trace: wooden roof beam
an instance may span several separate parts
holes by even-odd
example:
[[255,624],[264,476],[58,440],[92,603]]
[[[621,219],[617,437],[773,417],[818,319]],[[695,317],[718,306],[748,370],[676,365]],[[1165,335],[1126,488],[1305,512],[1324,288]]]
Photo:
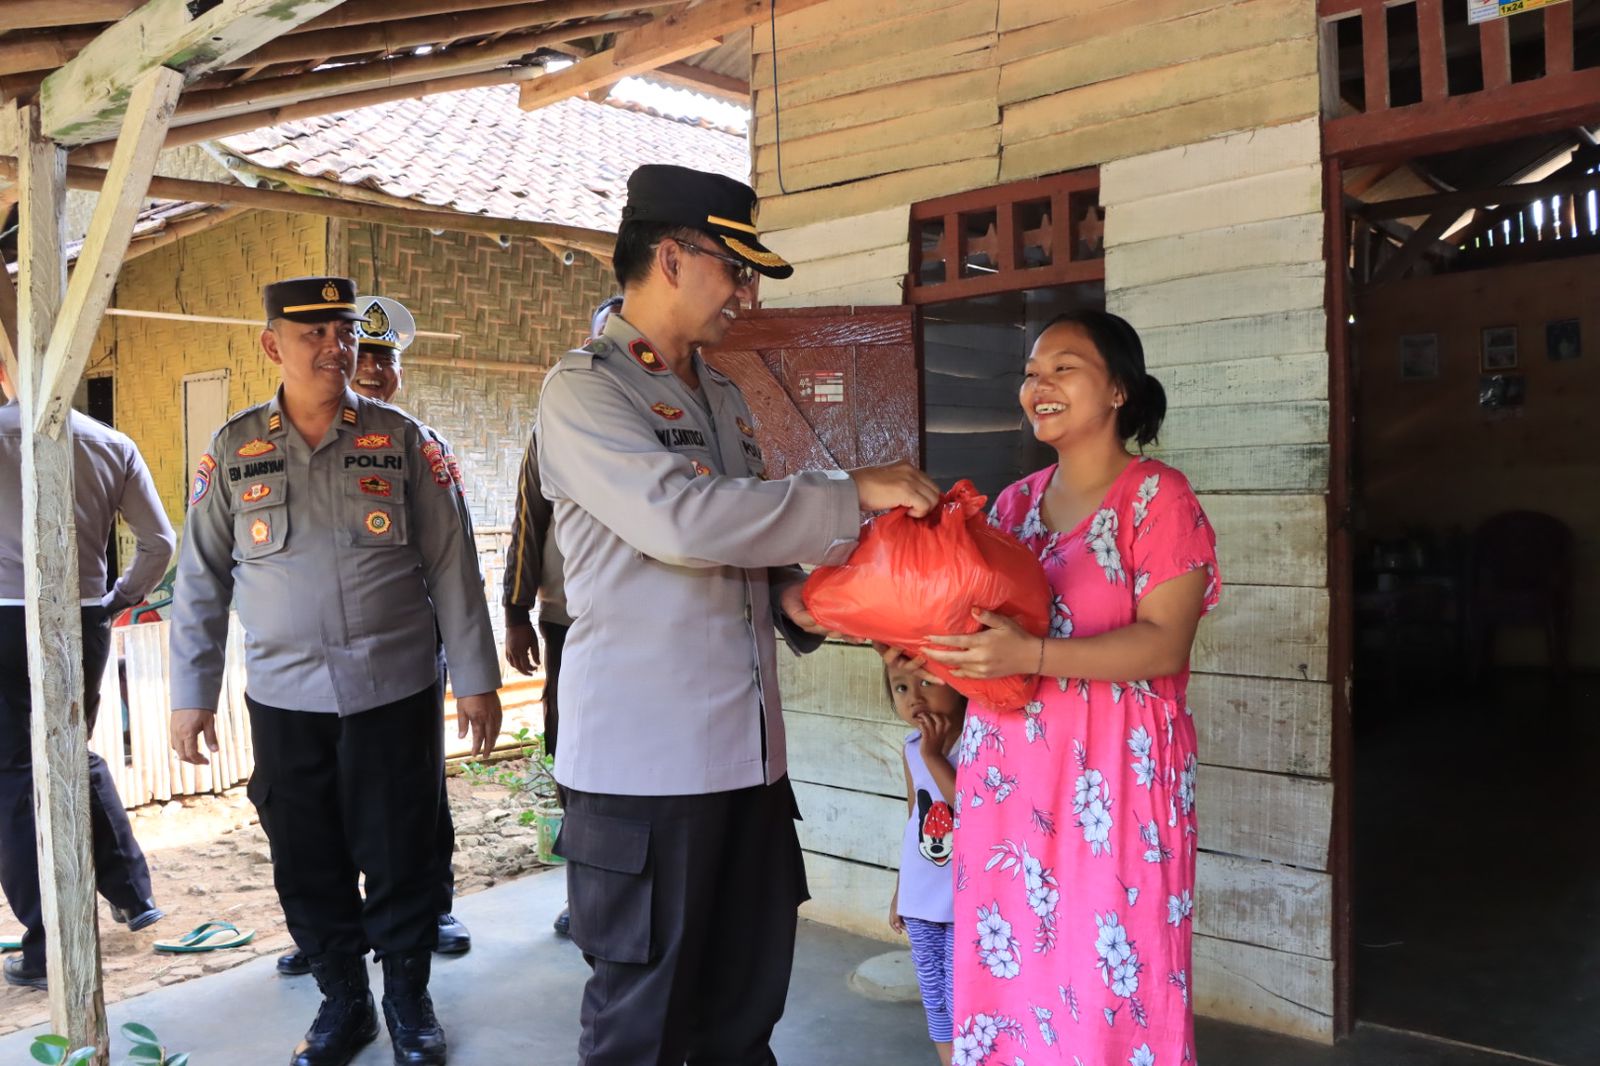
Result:
[[48,28],[66,25],[115,22],[139,7],[143,0],[20,0],[10,0],[4,7],[4,19],[10,29]]
[[222,66],[276,38],[289,27],[311,19],[336,5],[340,0],[223,0],[196,18],[185,0],[151,0],[106,30],[42,83],[38,96],[43,133],[58,144],[75,145],[104,139],[116,133],[133,87],[158,66],[166,66],[192,78]]
[[[531,4],[526,0],[411,0],[345,0],[340,6],[289,32],[296,34],[437,15],[482,13],[491,9],[520,5],[526,7],[558,7],[561,0],[546,0],[542,3]],[[530,24],[540,24],[557,20],[557,16],[536,19]]]
[[1582,175],[1522,184],[1507,185],[1426,196],[1371,202],[1352,208],[1352,212],[1370,221],[1427,216],[1442,212],[1454,212],[1456,216],[1474,208],[1527,204],[1553,196],[1580,193],[1600,187],[1600,175]]
[[[754,25],[769,17],[770,11],[767,0],[707,0],[694,8],[682,8],[654,20],[650,25],[619,35],[615,47],[522,86],[520,105],[525,110],[533,110],[594,89],[627,76],[641,74],[684,59],[715,46],[721,36]],[[780,7],[779,14],[786,15],[815,5],[823,0],[771,0]]]
[[701,68],[682,62],[674,62],[656,68],[645,75],[650,79],[748,107],[750,103],[751,88],[748,81]]

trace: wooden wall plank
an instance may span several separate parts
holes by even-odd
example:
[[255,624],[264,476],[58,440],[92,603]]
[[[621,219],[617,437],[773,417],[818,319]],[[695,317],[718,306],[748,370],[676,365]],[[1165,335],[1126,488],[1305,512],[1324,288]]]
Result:
[[1286,446],[1191,449],[1151,449],[1151,453],[1182,470],[1198,493],[1259,492],[1282,493],[1326,492],[1329,467],[1329,447],[1325,445],[1293,445]]
[[1000,7],[1001,35],[996,58],[1002,64],[1012,64],[1045,53],[1065,53],[1074,46],[1096,38],[1106,38],[1135,28],[1192,15],[1210,9],[1228,6],[1233,0],[1145,0],[1141,2],[1085,3],[1078,0],[1054,3],[1054,13],[1047,13],[1043,5],[1039,5],[1032,24],[1020,27],[1006,26],[1006,18],[1017,18],[1016,5],[1002,0]]
[[[995,39],[996,0],[961,0],[953,5],[931,10],[915,10],[903,17],[833,34],[808,43],[788,46],[780,25],[776,58],[783,97],[809,80],[827,80],[853,70],[879,64],[892,66],[899,59],[922,53],[944,54],[944,45],[985,36],[992,46]],[[774,72],[773,53],[764,50],[753,55],[752,88],[760,91],[771,89]]]
[[[1218,234],[1225,227],[1295,216],[1321,217],[1322,174],[1318,163],[1291,168],[1110,206],[1107,210],[1107,252],[1140,242],[1190,233],[1206,233],[1247,242],[1261,240],[1274,232],[1269,226]],[[1320,258],[1320,236],[1305,241],[1306,258]]]
[[1210,851],[1292,865],[1314,871],[1326,871],[1334,785],[1329,781],[1202,765],[1197,784],[1197,801],[1201,819],[1201,843]]
[[1254,445],[1322,443],[1328,440],[1328,402],[1314,401],[1259,403],[1205,407],[1182,407],[1169,411],[1160,433],[1163,443],[1175,448],[1250,446]]
[[897,798],[795,781],[793,787],[802,818],[798,825],[801,846],[807,851],[883,867],[898,867],[902,828],[907,815],[904,797]]
[[870,647],[829,642],[807,656],[779,656],[779,685],[785,713],[798,711],[825,716],[856,719],[877,724],[892,720],[884,691],[882,660]]
[[1236,585],[1229,587],[1224,574],[1223,604],[1199,627],[1192,657],[1194,670],[1211,673],[1326,681],[1328,598],[1326,590],[1313,588]]
[[[796,164],[784,157],[782,175],[783,187],[792,192],[814,189],[860,179],[930,166],[957,160],[995,157],[999,151],[1000,128],[998,124],[926,139],[918,144],[883,147],[810,164]],[[757,175],[757,183],[777,186],[779,174],[775,171]],[[902,234],[902,264],[905,260],[904,234]]]
[[1332,900],[1332,878],[1330,874],[1203,851],[1197,857],[1194,927],[1197,935],[1256,944],[1266,948],[1324,959],[1331,958]]
[[[846,158],[866,146],[877,148],[899,145],[913,145],[934,137],[993,125],[999,121],[999,108],[993,100],[980,98],[920,111],[876,123],[868,127],[852,127],[792,140],[787,126],[783,131],[782,155],[784,166],[811,164],[824,160]],[[771,143],[754,147],[755,173],[768,175],[776,169],[778,149]]]
[[1195,1010],[1201,1015],[1326,1043],[1333,1040],[1333,962],[1205,936],[1195,937]]
[[820,289],[812,292],[791,292],[763,302],[761,306],[771,308],[800,308],[822,306],[842,306],[855,308],[903,305],[903,293],[900,276],[863,282],[844,287]]
[[[781,120],[782,135],[786,138],[799,138],[833,130],[862,126],[934,108],[962,103],[975,99],[993,101],[998,70],[984,69],[919,79],[848,96],[828,99],[802,106],[784,108]],[[752,143],[760,146],[773,143],[777,135],[778,123],[757,122]]]
[[1137,287],[1106,292],[1107,309],[1124,317],[1141,330],[1160,326],[1191,325],[1216,319],[1269,315],[1277,312],[1321,307],[1324,303],[1326,272],[1322,263],[1305,263],[1246,269]]
[[1327,326],[1325,310],[1319,306],[1255,316],[1244,316],[1159,327],[1139,326],[1148,368],[1253,359],[1268,356],[1326,352]]
[[899,245],[904,250],[909,235],[909,205],[897,205],[877,212],[774,232],[765,232],[763,242],[797,267],[801,264]]
[[1205,140],[1107,163],[1102,171],[1101,204],[1120,205],[1295,168],[1321,160],[1320,124],[1314,117],[1299,121]]
[[1110,290],[1138,287],[1168,280],[1256,267],[1322,262],[1322,236],[1325,218],[1320,211],[1278,218],[1266,213],[1278,210],[1269,202],[1247,206],[1237,201],[1228,205],[1238,213],[1261,214],[1265,219],[1182,233],[1184,227],[1209,224],[1213,219],[1205,214],[1183,214],[1167,231],[1156,231],[1150,240],[1127,236],[1138,229],[1128,215],[1150,201],[1107,209],[1107,235],[1118,240],[1106,249],[1106,286]]
[[864,180],[845,186],[773,197],[770,190],[758,190],[762,196],[761,220],[767,227],[776,229],[860,214],[899,204],[906,204],[969,189],[986,187],[997,182],[998,159],[990,157],[943,164]]
[[841,288],[903,275],[907,267],[907,252],[903,238],[899,245],[822,260],[816,260],[797,268],[795,274],[788,279],[764,279],[760,288],[764,299],[777,298],[789,293],[818,291],[820,287]]
[[[1313,74],[1303,73],[1287,79],[1261,84],[1236,92],[1205,95],[1187,104],[1158,108],[1141,105],[1143,111],[1092,125],[1064,127],[1060,133],[1015,140],[1012,130],[1003,130],[1003,158],[1000,180],[1019,180],[1134,156],[1236,130],[1253,130],[1302,119],[1309,114],[1316,114],[1320,103],[1320,83]],[[1023,106],[1031,107],[1055,98],[1042,98]]]
[[1314,352],[1222,362],[1189,364],[1152,369],[1166,390],[1170,414],[1179,409],[1226,403],[1250,404],[1294,400],[1326,399],[1328,392],[1328,359],[1325,353]]
[[800,908],[801,918],[822,922],[866,937],[905,944],[905,937],[892,931],[888,924],[889,901],[898,881],[894,870],[851,862],[831,856],[806,853],[805,861],[811,899]]
[[1138,71],[1127,76],[1079,87],[1008,106],[1004,110],[1005,143],[1009,145],[1098,124],[1117,121],[1194,102],[1228,96],[1265,84],[1317,75],[1317,53],[1309,39],[1304,45],[1293,42],[1279,42],[1201,59],[1178,66]]
[[1327,530],[1325,498],[1318,495],[1201,495],[1200,500],[1217,533],[1219,561],[1224,585],[1270,585],[1324,587],[1327,582]]
[[[1324,683],[1194,673],[1189,684],[1188,701],[1195,717],[1201,761],[1203,765],[1323,778],[1331,775],[1331,686]],[[1210,843],[1202,834],[1202,844]]]
[[[874,26],[924,12],[951,8],[967,0],[852,0],[852,2],[823,4],[789,15],[780,14],[776,21],[776,41],[781,54],[783,49],[806,46],[867,30]],[[752,34],[751,49],[753,54],[761,55],[772,51],[772,34],[768,24],[758,24]]]
[[967,37],[902,55],[883,57],[879,62],[835,71],[828,75],[791,84],[786,70],[780,69],[783,78],[778,91],[774,91],[770,81],[753,83],[753,112],[758,122],[772,118],[776,107],[781,107],[785,120],[791,109],[854,94],[936,76],[991,68],[994,34],[990,33]]
[[[1199,63],[1264,47],[1280,48],[1297,38],[1312,40],[1316,29],[1315,12],[1301,0],[1247,0],[1164,21],[1159,14],[1141,10],[1135,23],[1117,7],[1108,8],[1085,29],[1073,24],[1074,41],[1069,46],[1005,64],[999,83],[999,102],[1005,106],[1166,68]],[[1116,32],[1097,32],[1094,21],[1104,22],[1119,15],[1124,23]]]
[[889,711],[887,695],[882,695],[882,721],[845,718],[790,709],[784,715],[790,776],[794,781],[892,797],[904,797],[903,742],[910,729]]

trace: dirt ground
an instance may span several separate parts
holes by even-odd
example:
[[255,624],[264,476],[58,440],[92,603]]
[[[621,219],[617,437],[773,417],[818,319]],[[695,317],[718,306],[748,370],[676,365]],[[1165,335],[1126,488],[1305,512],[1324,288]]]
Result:
[[[269,847],[242,786],[219,795],[190,797],[130,811],[135,835],[146,852],[151,867],[155,900],[168,917],[135,934],[112,920],[108,904],[100,900],[99,916],[105,996],[112,1003],[156,988],[228,969],[259,956],[283,953],[292,947],[272,884]],[[452,776],[448,787],[456,834],[455,869],[458,894],[471,893],[538,868],[536,828],[519,824],[518,817],[528,804],[505,788]],[[221,919],[257,932],[253,942],[243,947],[193,955],[158,954],[151,949],[155,940],[176,938],[205,921]],[[0,1035],[49,1020],[46,993],[0,983]],[[0,935],[19,936],[22,930],[8,910],[0,904]],[[516,770],[515,762],[501,767]]]

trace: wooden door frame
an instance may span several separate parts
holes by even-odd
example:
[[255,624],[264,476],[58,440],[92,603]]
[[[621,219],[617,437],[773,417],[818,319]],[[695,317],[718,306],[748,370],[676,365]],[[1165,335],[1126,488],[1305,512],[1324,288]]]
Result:
[[[1329,677],[1332,683],[1332,772],[1335,789],[1329,865],[1333,875],[1334,1039],[1348,1037],[1355,1025],[1353,820],[1355,776],[1353,745],[1353,655],[1355,632],[1353,601],[1353,556],[1350,540],[1350,517],[1354,503],[1351,475],[1354,458],[1355,402],[1349,318],[1355,306],[1348,277],[1351,214],[1344,203],[1343,178],[1347,166],[1403,162],[1438,149],[1440,137],[1430,131],[1419,131],[1412,139],[1393,142],[1376,155],[1368,146],[1341,155],[1330,142],[1324,129],[1324,183],[1327,339],[1329,355],[1330,464],[1328,494]],[[1516,138],[1502,126],[1487,126],[1469,140],[1453,133],[1451,148],[1477,148]],[[1568,101],[1562,100],[1552,110],[1559,123],[1600,124],[1600,99],[1590,103],[1587,112],[1574,118]],[[1552,117],[1536,111],[1526,116],[1528,129],[1543,129],[1552,124]]]

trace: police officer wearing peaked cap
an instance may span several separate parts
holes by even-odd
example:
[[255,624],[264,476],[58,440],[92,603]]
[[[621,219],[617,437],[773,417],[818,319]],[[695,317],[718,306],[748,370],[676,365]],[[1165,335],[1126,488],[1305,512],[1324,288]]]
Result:
[[776,632],[796,651],[815,649],[821,638],[800,600],[801,563],[839,562],[855,545],[862,511],[906,505],[923,514],[937,502],[938,488],[908,464],[767,478],[749,407],[735,385],[700,358],[699,347],[720,343],[752,295],[753,276],[786,277],[793,269],[759,240],[752,189],[727,177],[654,164],[634,171],[612,262],[625,299],[597,339],[566,357],[545,377],[536,431],[541,490],[552,506],[571,627],[564,651],[556,776],[568,795],[558,850],[567,860],[572,937],[594,970],[582,1002],[580,1054],[586,1066],[771,1063],[770,1034],[786,1000],[799,904],[807,896],[776,681]]
[[382,954],[384,1014],[398,1064],[444,1064],[446,1043],[427,990],[442,876],[434,842],[443,748],[437,697],[436,634],[441,634],[454,677],[461,734],[471,725],[474,753],[488,753],[500,728],[499,671],[471,526],[453,456],[433,431],[397,409],[351,391],[359,313],[350,279],[314,276],[267,285],[262,350],[281,370],[282,383],[272,400],[238,413],[219,429],[194,476],[179,566],[171,631],[173,744],[186,762],[205,763],[199,739],[216,752],[214,714],[222,677],[230,599],[245,632],[246,690],[256,765],[248,789],[272,846],[275,885],[295,944],[307,957],[325,1000],[291,1062],[296,1066],[343,1066],[378,1032],[363,956],[370,948]]

